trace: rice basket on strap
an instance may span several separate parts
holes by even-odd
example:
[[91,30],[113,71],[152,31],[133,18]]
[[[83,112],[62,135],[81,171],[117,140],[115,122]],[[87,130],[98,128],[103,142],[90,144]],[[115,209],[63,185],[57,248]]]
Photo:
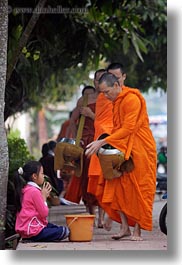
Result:
[[[128,160],[125,160],[125,155],[123,152],[108,144],[106,144],[100,148],[97,154],[99,159],[103,174],[105,179],[110,180],[114,178],[122,176],[124,172],[128,173],[132,171],[134,169],[134,165],[133,160],[131,156],[130,157]],[[104,139],[109,134],[103,134],[97,139]]]

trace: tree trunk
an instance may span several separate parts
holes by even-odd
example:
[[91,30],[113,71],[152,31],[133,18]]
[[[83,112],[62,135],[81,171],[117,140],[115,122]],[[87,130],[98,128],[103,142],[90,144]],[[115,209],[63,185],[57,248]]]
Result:
[[7,196],[8,171],[9,164],[8,157],[8,150],[6,134],[5,130],[4,117],[4,107],[5,101],[4,97],[5,93],[6,78],[7,62],[7,52],[8,30],[8,0],[1,0],[0,3],[0,59],[0,249],[4,249],[5,247],[4,232],[6,212]]
[[[8,83],[9,80],[14,69],[15,68],[22,50],[26,45],[31,33],[35,26],[39,18],[40,14],[40,13],[33,12],[33,14],[26,27],[20,39],[17,47],[14,53],[14,55],[11,62],[10,62],[8,66],[7,73],[6,83]],[[40,10],[43,8],[47,0],[39,0],[39,1],[35,9]]]
[[48,140],[47,128],[47,124],[45,114],[45,110],[42,108],[38,113],[38,125],[37,123],[38,131],[39,147],[41,151],[41,149],[43,144],[47,142]]

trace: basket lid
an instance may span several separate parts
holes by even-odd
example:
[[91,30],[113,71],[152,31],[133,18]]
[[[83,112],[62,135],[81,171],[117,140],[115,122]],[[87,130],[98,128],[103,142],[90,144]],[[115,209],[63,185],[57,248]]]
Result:
[[64,142],[72,144],[75,144],[76,143],[74,139],[70,138],[69,138],[64,137],[60,139],[59,142]]

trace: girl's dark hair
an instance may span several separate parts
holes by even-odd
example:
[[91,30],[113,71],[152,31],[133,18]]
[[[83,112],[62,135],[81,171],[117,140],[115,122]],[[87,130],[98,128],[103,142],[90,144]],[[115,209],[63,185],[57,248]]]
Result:
[[32,176],[34,173],[39,174],[42,164],[38,161],[29,161],[23,166],[22,170],[17,170],[14,175],[15,196],[15,203],[16,211],[20,212],[19,211],[21,210],[22,200],[22,190],[26,185],[28,181],[32,181]]

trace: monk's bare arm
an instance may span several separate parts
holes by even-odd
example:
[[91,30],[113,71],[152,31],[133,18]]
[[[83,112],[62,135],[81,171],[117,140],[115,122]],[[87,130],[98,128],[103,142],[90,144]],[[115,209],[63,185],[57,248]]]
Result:
[[81,107],[80,112],[80,114],[85,115],[83,116],[88,117],[92,119],[93,121],[95,118],[95,113],[88,107]]
[[92,142],[86,146],[86,148],[85,155],[89,157],[93,154],[98,152],[98,151],[102,146],[106,144],[106,143],[105,139],[101,139],[103,140],[97,140]]
[[79,118],[80,114],[80,109],[83,103],[83,99],[82,97],[78,99],[77,104],[75,108],[72,113],[71,117],[70,118],[70,123],[67,129],[66,136],[66,137],[71,133],[73,138],[76,138],[77,132],[77,122]]

